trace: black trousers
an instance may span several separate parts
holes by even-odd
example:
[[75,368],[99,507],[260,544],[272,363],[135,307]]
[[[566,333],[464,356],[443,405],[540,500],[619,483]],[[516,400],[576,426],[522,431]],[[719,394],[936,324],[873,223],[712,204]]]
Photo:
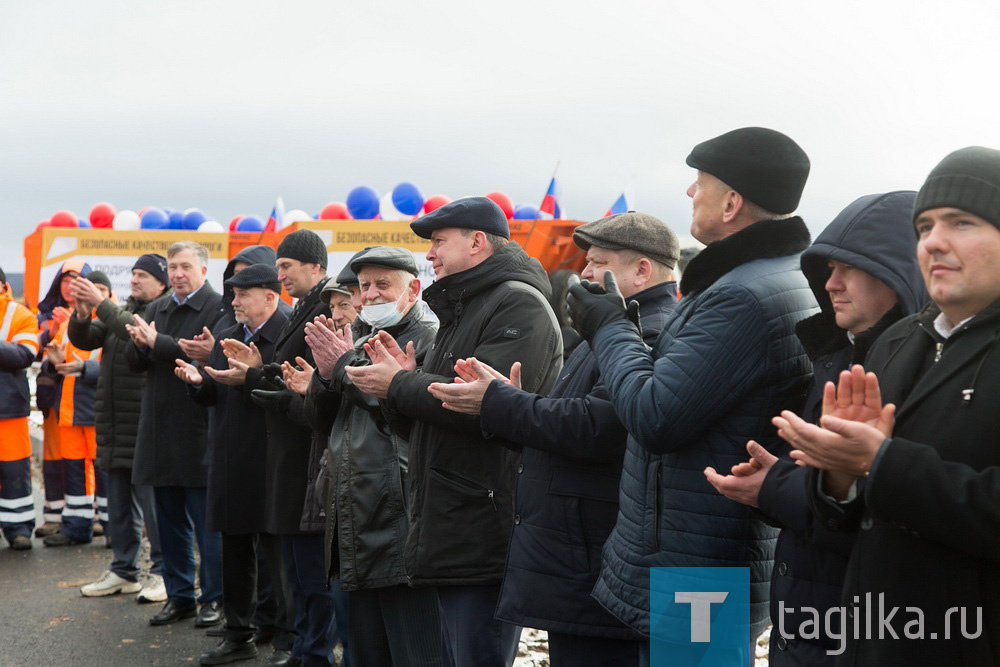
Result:
[[454,667],[464,667],[474,665],[478,667],[511,667],[516,655],[522,628],[495,619],[494,615],[500,591],[500,583],[487,585],[439,586],[436,590],[441,618],[441,626],[445,644],[445,664]]
[[[272,643],[276,648],[291,650],[294,637],[293,630],[294,609],[282,563],[280,541],[276,536],[263,533],[239,534],[222,533],[223,556],[222,561],[223,572],[224,610],[226,618],[226,637],[235,641],[247,640],[252,635],[256,626],[271,626],[276,633]],[[270,584],[266,587],[273,598],[262,612],[271,612],[258,615],[258,551],[262,552],[269,571],[261,574]]]
[[549,657],[551,667],[638,667],[641,641],[591,637],[548,631]]
[[437,597],[432,588],[411,588],[405,584],[395,586],[348,592],[348,603],[350,618],[350,656],[354,664],[366,667],[390,667],[394,665],[423,666],[437,666],[442,664],[442,639]]

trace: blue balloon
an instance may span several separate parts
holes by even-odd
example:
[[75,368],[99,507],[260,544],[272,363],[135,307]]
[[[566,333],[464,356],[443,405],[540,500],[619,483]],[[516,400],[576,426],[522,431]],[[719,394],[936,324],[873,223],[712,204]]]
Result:
[[540,211],[538,207],[526,204],[517,204],[514,209],[513,217],[514,219],[535,220],[540,218]]
[[183,229],[190,230],[197,230],[200,225],[208,219],[208,216],[199,209],[193,208],[183,212],[182,225]]
[[178,230],[183,229],[183,225],[184,213],[180,211],[165,209],[167,211],[169,218],[169,229]]
[[348,210],[354,219],[373,219],[379,214],[379,195],[373,188],[366,186],[359,186],[350,191],[346,201]]
[[84,219],[80,219],[79,218],[78,223],[79,228],[92,228],[92,226],[88,220]]
[[156,208],[151,208],[142,215],[140,229],[164,229],[168,227],[169,223],[169,217],[162,209]]
[[408,182],[402,182],[395,187],[392,191],[392,201],[395,208],[401,213],[408,215],[415,215],[422,210],[424,202],[424,197],[421,191],[415,184]]
[[236,225],[236,232],[263,232],[265,229],[265,223],[260,219],[255,216],[247,215],[242,218]]

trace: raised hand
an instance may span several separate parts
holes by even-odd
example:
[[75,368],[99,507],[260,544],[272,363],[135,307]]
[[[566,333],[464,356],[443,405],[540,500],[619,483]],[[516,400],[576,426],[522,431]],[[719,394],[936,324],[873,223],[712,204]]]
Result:
[[296,357],[295,361],[301,370],[286,361],[282,366],[284,383],[288,389],[302,395],[306,394],[315,369],[303,357]]
[[752,440],[747,443],[747,450],[751,457],[750,461],[733,466],[731,475],[721,475],[712,467],[705,467],[704,474],[708,480],[719,493],[730,499],[752,507],[758,507],[759,491],[766,476],[778,459],[758,443]]
[[470,358],[456,363],[456,372],[459,376],[454,383],[433,383],[428,386],[428,390],[436,399],[440,400],[445,408],[460,413],[476,415],[481,413],[482,400],[489,386],[493,381],[498,379],[510,385],[511,381],[495,370],[474,358]]
[[234,339],[224,339],[221,344],[225,356],[230,362],[235,361],[239,362],[249,367],[259,368],[263,367],[262,358],[259,351],[254,342],[251,342],[249,346],[238,340]]
[[178,343],[184,353],[191,359],[199,362],[203,364],[207,363],[215,342],[214,336],[207,327],[203,327],[202,332],[189,339],[179,339]]
[[179,358],[175,360],[176,366],[174,370],[176,376],[184,382],[195,386],[199,386],[203,383],[203,378],[201,374],[195,366]]

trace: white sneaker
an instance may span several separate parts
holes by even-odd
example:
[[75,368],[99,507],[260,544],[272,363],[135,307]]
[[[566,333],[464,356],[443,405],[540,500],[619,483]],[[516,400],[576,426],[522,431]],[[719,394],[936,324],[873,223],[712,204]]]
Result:
[[137,596],[137,602],[142,603],[146,603],[163,602],[167,600],[168,596],[162,576],[154,574],[149,574],[147,582]]
[[82,595],[86,597],[96,597],[105,596],[122,593],[133,593],[139,591],[142,587],[140,583],[127,580],[110,571],[104,572],[97,580],[89,584],[83,586],[80,590]]

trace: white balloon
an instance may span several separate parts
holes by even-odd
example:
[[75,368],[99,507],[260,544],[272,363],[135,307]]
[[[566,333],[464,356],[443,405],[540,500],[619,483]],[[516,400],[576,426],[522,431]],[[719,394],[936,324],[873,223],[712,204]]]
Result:
[[134,211],[125,209],[117,212],[112,223],[113,230],[130,231],[138,230],[141,227],[139,215]]
[[413,216],[408,215],[398,211],[394,205],[392,199],[392,192],[390,191],[381,197],[379,208],[379,214],[382,220],[403,221],[413,220]]
[[313,219],[311,215],[304,211],[299,209],[294,209],[286,212],[281,222],[281,228],[297,222],[301,222],[312,221]]
[[222,224],[214,220],[206,220],[200,224],[197,230],[198,232],[219,233],[227,232],[226,231]]

